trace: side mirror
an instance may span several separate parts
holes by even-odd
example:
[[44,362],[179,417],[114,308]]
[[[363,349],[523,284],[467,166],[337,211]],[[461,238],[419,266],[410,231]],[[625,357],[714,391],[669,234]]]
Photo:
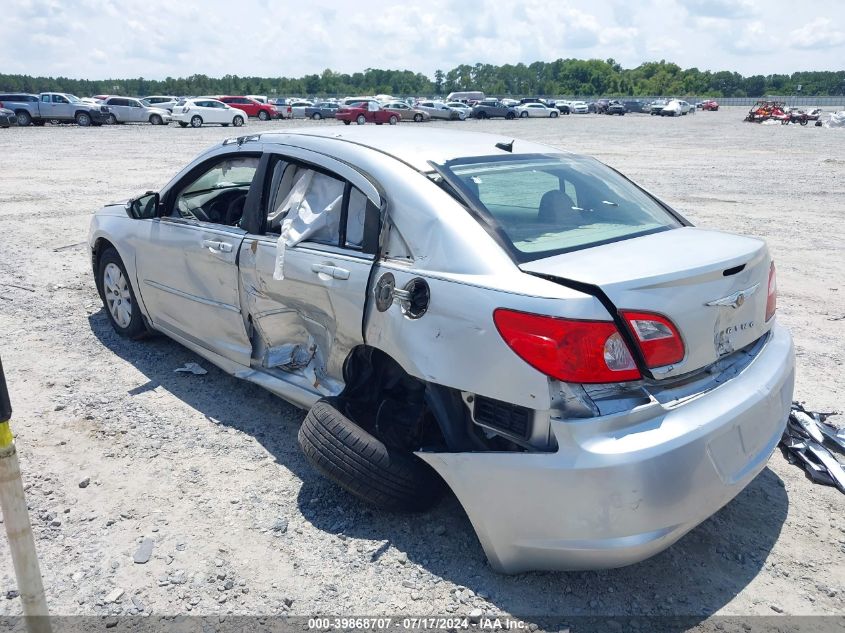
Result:
[[0,423],[8,422],[11,419],[12,411],[7,385],[3,371],[2,363],[0,360]]
[[157,217],[160,204],[160,196],[158,192],[148,192],[142,196],[131,199],[126,205],[127,214],[134,219],[151,219]]

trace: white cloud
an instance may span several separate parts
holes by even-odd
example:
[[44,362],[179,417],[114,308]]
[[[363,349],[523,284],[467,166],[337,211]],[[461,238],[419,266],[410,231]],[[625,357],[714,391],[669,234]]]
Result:
[[[613,59],[627,67],[662,58],[685,67],[766,74],[807,69],[840,69],[845,36],[838,25],[845,24],[845,1],[814,0],[814,13],[824,16],[796,29],[794,0],[625,0],[566,0],[519,0],[510,4],[496,0],[430,0],[416,4],[379,0],[354,5],[345,0],[322,0],[318,3],[286,2],[282,0],[240,0],[233,6],[231,0],[204,0],[202,4],[175,0],[15,0],[4,8],[0,28],[0,72],[97,78],[185,76],[198,73],[213,75],[301,76],[329,69],[349,73],[371,68],[410,69],[432,75],[435,69],[448,70],[460,64],[548,61],[563,57]],[[771,54],[781,42],[793,47],[791,55]]]
[[738,19],[756,16],[759,12],[759,6],[752,0],[679,0],[680,4],[692,15],[705,17],[731,19]]
[[845,42],[845,31],[835,28],[831,20],[824,17],[819,17],[799,28],[794,30],[790,34],[790,42],[791,46],[801,49],[824,49],[842,46]]

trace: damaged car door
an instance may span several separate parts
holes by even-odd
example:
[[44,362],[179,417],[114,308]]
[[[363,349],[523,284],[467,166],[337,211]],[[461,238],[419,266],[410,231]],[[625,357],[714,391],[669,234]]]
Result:
[[235,152],[214,157],[191,170],[170,188],[162,201],[160,217],[150,223],[143,249],[137,251],[137,269],[142,298],[155,327],[242,365],[249,366],[252,352],[240,308],[237,260],[240,247],[246,231],[240,227],[247,196],[252,186],[260,159],[260,153]]
[[265,193],[262,199],[258,232],[246,237],[240,261],[242,301],[253,328],[254,366],[318,394],[336,392],[342,387],[343,364],[350,350],[363,342],[363,323],[369,279],[377,249],[382,200],[373,184],[357,171],[345,164],[312,152],[290,148],[290,155],[271,154],[267,165]]

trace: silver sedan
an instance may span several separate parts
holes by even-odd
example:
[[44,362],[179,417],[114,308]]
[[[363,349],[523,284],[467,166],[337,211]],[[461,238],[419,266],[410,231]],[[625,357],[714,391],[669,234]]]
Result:
[[191,162],[160,191],[101,208],[92,218],[88,242],[95,280],[114,331],[133,340],[160,331],[224,370],[308,410],[299,433],[299,443],[313,467],[351,493],[382,509],[422,511],[434,505],[448,486],[464,507],[493,568],[509,573],[535,569],[583,569],[628,565],[662,551],[731,500],[764,468],[784,429],[793,393],[794,360],[791,334],[777,322],[775,266],[764,241],[696,227],[671,208],[595,159],[508,137],[434,128],[330,127],[251,135],[217,144]]
[[108,97],[100,102],[109,107],[109,123],[115,124],[120,123],[141,122],[156,125],[165,125],[171,122],[171,112],[164,108],[149,106],[138,99],[126,97]]

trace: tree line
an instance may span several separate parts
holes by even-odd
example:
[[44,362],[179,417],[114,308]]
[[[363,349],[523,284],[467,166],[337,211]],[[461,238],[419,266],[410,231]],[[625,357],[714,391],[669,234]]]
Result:
[[0,74],[0,90],[30,92],[58,91],[80,95],[113,94],[139,96],[154,94],[193,95],[229,94],[261,94],[271,96],[341,96],[361,94],[389,94],[397,96],[420,96],[441,95],[460,90],[479,90],[495,96],[621,96],[688,95],[720,97],[760,97],[766,95],[845,95],[845,71],[812,71],[781,74],[744,76],[730,71],[702,71],[697,68],[683,69],[676,64],[664,61],[644,63],[634,68],[626,69],[612,59],[600,60],[559,59],[555,61],[498,65],[485,64],[461,65],[448,71],[437,70],[432,78],[413,71],[370,69],[350,74],[329,70],[297,78],[277,77],[244,77],[230,74],[217,78],[199,74],[186,77],[151,80],[142,78],[89,80],[9,74]]

